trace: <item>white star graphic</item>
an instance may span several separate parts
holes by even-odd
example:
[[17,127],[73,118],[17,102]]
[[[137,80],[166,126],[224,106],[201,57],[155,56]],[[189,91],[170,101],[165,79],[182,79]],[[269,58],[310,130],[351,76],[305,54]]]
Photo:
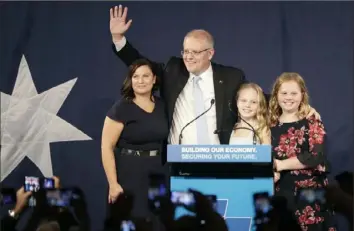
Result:
[[76,82],[77,78],[71,80],[38,94],[32,78],[28,64],[24,56],[22,56],[14,89],[11,96],[1,92],[1,182],[17,167],[26,156],[37,166],[45,177],[49,177],[53,176],[53,171],[49,143],[53,142],[83,140],[92,140],[92,138],[56,115]]

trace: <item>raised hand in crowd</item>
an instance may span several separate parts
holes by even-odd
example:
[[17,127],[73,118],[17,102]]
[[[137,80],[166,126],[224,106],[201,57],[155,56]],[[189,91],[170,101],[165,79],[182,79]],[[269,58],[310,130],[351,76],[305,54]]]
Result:
[[[35,200],[36,197],[38,192],[35,193],[30,191],[26,192],[23,186],[21,188],[17,190],[16,195],[16,202],[14,208],[8,211],[8,215],[2,218],[1,223],[1,227],[5,230],[16,230],[15,228],[21,216],[26,210],[28,206],[30,200]],[[36,227],[38,226],[39,217],[42,215],[40,214],[36,214],[36,212],[34,212],[34,213],[31,217],[31,218],[27,224],[26,230],[32,230]],[[54,181],[54,187],[58,188],[60,185],[60,179],[55,176],[53,177]],[[39,203],[40,204],[43,199],[38,201]],[[36,206],[35,207],[35,208],[40,207],[40,205]],[[35,209],[36,211],[40,211],[39,209]]]
[[21,187],[16,193],[16,203],[14,209],[12,211],[14,212],[15,216],[18,215],[20,215],[22,212],[26,207],[27,206],[29,197],[32,195],[32,192],[26,192],[24,191],[24,187]]
[[160,207],[159,211],[154,212],[158,215],[158,216],[162,224],[165,226],[166,230],[171,231],[173,231],[175,226],[175,211],[176,207],[171,201],[169,197],[162,197],[160,198],[159,199]]
[[190,189],[190,192],[192,192],[194,196],[195,202],[195,207],[187,207],[188,210],[193,211],[195,212],[196,216],[195,216],[198,222],[198,226],[200,224],[203,228],[203,230],[210,230],[227,231],[228,229],[225,220],[213,207],[212,203],[206,196],[199,192],[194,190]]
[[2,230],[15,230],[16,225],[19,217],[25,209],[28,203],[28,199],[32,194],[32,192],[26,192],[24,191],[24,187],[21,187],[16,193],[16,203],[13,209],[9,210],[8,212],[8,216],[5,216],[1,221],[1,226]]

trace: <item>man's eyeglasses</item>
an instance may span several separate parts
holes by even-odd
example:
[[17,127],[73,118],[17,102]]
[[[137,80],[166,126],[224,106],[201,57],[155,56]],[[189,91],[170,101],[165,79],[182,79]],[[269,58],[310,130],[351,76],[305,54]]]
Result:
[[192,56],[196,56],[202,53],[203,52],[210,50],[212,48],[208,48],[200,51],[196,51],[182,50],[181,53],[182,56],[185,55],[191,54]]

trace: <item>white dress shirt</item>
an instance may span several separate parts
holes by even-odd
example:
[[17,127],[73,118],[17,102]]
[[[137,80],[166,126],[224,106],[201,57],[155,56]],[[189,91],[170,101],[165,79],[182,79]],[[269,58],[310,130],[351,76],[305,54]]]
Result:
[[[253,141],[253,136],[252,132],[247,136],[242,137],[238,136],[235,136],[235,131],[232,131],[231,135],[230,136],[229,144],[232,145],[253,145],[254,139]],[[259,144],[258,141],[257,144]]]
[[[179,144],[179,139],[180,133],[183,127],[198,116],[195,115],[194,106],[193,81],[194,76],[191,72],[189,78],[185,86],[179,95],[176,101],[173,117],[168,140],[170,144]],[[203,94],[205,109],[206,110],[210,107],[212,99],[215,99],[214,85],[213,78],[213,72],[211,64],[208,69],[200,75],[201,79],[199,82],[201,89],[203,89]],[[215,102],[211,109],[205,114],[202,116],[206,116],[210,144],[220,144],[218,135],[213,133],[216,129],[216,115]],[[183,138],[181,144],[197,144],[197,140],[196,123],[194,122],[184,129],[183,134]],[[126,42],[126,38],[124,36],[123,39],[115,43],[116,50],[119,51],[125,46]]]

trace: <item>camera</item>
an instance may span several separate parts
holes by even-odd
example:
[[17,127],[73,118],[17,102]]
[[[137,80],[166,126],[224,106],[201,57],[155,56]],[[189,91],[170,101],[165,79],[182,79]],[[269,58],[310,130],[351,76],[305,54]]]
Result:
[[168,192],[167,187],[165,181],[165,176],[161,174],[149,174],[149,179],[148,198],[149,208],[153,211],[155,212],[159,210],[161,205],[160,199],[168,196]]
[[136,230],[135,225],[131,220],[123,220],[121,223],[120,231],[134,231]]
[[41,188],[46,189],[54,189],[55,185],[54,179],[52,178],[42,178],[31,176],[25,176],[24,187],[25,192],[31,191],[32,192],[36,192],[40,190]]
[[46,191],[46,199],[49,206],[60,207],[67,207],[71,206],[73,200],[78,200],[80,199],[80,195],[73,190],[71,189],[59,189],[55,190],[50,190]]
[[255,215],[255,224],[257,225],[261,225],[269,222],[269,214],[272,209],[273,209],[272,206],[271,199],[269,196],[268,192],[262,192],[258,193],[255,193],[253,196],[254,205],[256,217]]

